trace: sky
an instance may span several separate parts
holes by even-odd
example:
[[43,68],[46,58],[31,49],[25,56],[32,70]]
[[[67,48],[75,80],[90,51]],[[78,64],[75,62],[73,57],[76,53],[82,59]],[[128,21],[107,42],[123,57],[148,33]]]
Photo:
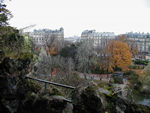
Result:
[[115,32],[115,34],[120,34],[132,31],[135,32],[150,32],[150,0],[12,0],[7,3],[7,8],[12,12],[13,16],[9,23],[13,26],[18,28],[22,28],[33,24],[36,24],[36,26],[29,30],[46,28],[53,29],[58,29],[63,26],[65,37],[67,37],[76,35],[80,36],[83,30],[91,30],[95,29],[98,32]]

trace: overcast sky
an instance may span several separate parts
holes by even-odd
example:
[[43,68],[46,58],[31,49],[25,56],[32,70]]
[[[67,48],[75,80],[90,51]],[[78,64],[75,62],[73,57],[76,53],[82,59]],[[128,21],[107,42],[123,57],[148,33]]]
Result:
[[35,28],[41,28],[58,29],[61,27],[63,27],[65,31],[65,37],[76,35],[80,36],[82,31],[88,29],[94,29],[99,32],[115,32],[116,34],[120,33],[131,32],[129,31],[138,32],[150,32],[150,0],[13,0],[8,3],[8,8],[12,13],[14,17],[10,20],[10,25],[11,25],[18,28],[22,28],[29,25],[33,24],[37,24]]

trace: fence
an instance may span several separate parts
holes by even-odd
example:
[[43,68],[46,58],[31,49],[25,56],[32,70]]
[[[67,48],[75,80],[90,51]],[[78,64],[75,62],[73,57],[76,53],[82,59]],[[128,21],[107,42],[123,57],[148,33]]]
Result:
[[[47,84],[55,85],[56,86],[63,87],[69,89],[73,89],[71,90],[75,89],[75,87],[63,84],[61,84],[57,83],[44,80],[30,77],[28,76],[25,77],[28,79],[35,80],[36,81],[44,83],[45,91],[47,87]],[[71,103],[72,101],[69,99],[63,99],[66,101]]]

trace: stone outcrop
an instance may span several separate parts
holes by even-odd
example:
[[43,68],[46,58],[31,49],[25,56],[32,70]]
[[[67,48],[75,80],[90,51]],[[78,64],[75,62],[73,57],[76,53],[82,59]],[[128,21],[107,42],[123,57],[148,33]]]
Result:
[[27,67],[29,63],[29,60],[14,60],[7,58],[5,58],[0,64],[0,93],[1,91],[0,96],[0,112],[3,113],[8,113],[6,112],[10,113],[10,112],[12,113],[17,111],[17,106],[18,108],[19,102],[17,92],[17,87],[18,81],[20,81],[22,77],[27,71]]
[[28,73],[28,60],[14,60],[7,58],[3,60],[3,61],[0,65],[0,93],[0,113],[63,113],[67,112],[71,113],[72,111],[72,104],[69,104],[62,95],[63,95],[58,89],[54,88],[43,90],[41,86],[36,82],[29,80],[25,79],[25,77],[24,75]]
[[[146,106],[137,104],[134,103],[131,98],[126,98],[130,95],[130,93],[128,94],[125,90],[125,94],[124,91],[121,91],[117,93],[114,92],[116,92],[114,86],[109,86],[109,89],[107,85],[105,86],[107,87],[99,87],[97,84],[93,83],[89,83],[89,85],[85,87],[80,87],[75,90],[74,91],[72,96],[74,108],[73,111],[75,113],[150,113],[150,108]],[[126,97],[122,97],[122,93],[123,95],[124,96],[128,96]]]

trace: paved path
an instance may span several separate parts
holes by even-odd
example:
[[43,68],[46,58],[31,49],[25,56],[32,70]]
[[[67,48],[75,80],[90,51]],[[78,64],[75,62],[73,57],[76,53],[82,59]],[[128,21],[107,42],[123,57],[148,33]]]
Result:
[[[112,78],[112,74],[86,74],[86,79],[97,80],[99,80],[109,82],[111,79]],[[85,78],[84,74],[79,72],[75,72],[79,74],[81,78]]]

